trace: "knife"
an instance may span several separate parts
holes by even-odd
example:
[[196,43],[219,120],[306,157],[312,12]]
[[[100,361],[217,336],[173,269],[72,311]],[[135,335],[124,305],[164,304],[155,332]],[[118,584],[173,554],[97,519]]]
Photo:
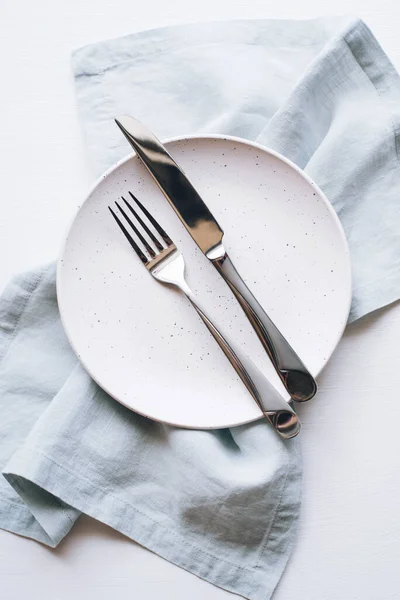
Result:
[[245,283],[235,268],[222,243],[224,232],[194,187],[166,149],[151,131],[140,122],[129,116],[123,116],[115,120],[125,137],[149,171],[186,228],[198,246],[219,272],[230,288],[243,309],[269,356],[284,386],[294,401],[305,401],[311,399],[317,391],[316,382],[295,351],[264,310]]

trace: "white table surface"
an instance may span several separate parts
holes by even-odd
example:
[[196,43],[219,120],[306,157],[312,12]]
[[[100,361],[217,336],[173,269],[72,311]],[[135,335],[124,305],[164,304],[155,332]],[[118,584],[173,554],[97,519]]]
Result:
[[[1,201],[0,226],[0,289],[14,273],[53,259],[58,253],[61,237],[92,179],[77,118],[69,55],[74,47],[139,30],[189,21],[235,18],[304,18],[349,12],[364,17],[398,69],[400,69],[399,0],[336,0],[332,3],[315,0],[205,0],[195,3],[185,0],[147,0],[141,4],[126,0],[2,0],[0,7],[1,92],[0,97],[0,179]],[[321,379],[318,399],[301,409],[304,462],[304,495],[299,535],[293,556],[273,600],[392,600],[400,598],[400,429],[400,305],[395,305],[350,326]],[[101,524],[83,517],[60,547],[54,551],[34,542],[0,530],[0,599],[9,600],[25,598],[47,600],[91,600],[137,598],[145,600],[168,599],[214,600],[233,596],[172,565]]]

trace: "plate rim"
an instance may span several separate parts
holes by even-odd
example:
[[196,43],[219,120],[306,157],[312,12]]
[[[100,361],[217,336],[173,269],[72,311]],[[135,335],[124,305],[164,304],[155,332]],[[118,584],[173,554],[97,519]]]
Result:
[[[75,221],[82,207],[90,198],[98,186],[114,172],[138,154],[135,152],[131,152],[113,164],[98,177],[89,189],[70,221],[58,255],[56,267],[56,295],[60,316],[61,323],[69,343],[81,366],[99,387],[113,399],[133,412],[156,422],[190,430],[201,430],[224,429],[248,424],[264,418],[262,414],[254,418],[221,426],[191,426],[173,423],[150,416],[129,406],[100,384],[95,376],[79,355],[69,334],[61,306],[61,266],[69,235]],[[219,140],[224,140],[237,143],[246,146],[251,146],[280,160],[298,173],[313,189],[314,187],[325,204],[339,231],[341,239],[345,249],[348,261],[347,303],[346,316],[349,317],[352,299],[352,274],[349,245],[343,226],[335,210],[325,194],[314,180],[297,165],[289,159],[278,152],[262,144],[236,136],[221,134],[200,133],[173,136],[162,141],[164,145],[198,139]],[[336,337],[332,350],[328,358],[315,375],[316,378],[322,373],[335,351],[342,337],[348,322],[346,317]]]

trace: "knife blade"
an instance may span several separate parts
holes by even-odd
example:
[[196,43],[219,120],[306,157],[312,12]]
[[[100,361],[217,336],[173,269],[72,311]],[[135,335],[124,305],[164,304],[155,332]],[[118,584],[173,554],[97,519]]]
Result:
[[[117,124],[144,163],[171,204],[178,216],[202,251],[206,254],[221,243],[224,233],[222,229],[194,187],[172,157],[156,138],[149,137],[147,128],[137,121],[130,117],[125,116],[115,120]],[[134,136],[130,132],[134,130]]]
[[313,377],[292,347],[264,310],[236,270],[222,243],[224,232],[192,184],[167,150],[152,132],[140,122],[132,117],[126,115],[114,120],[130,144],[149,171],[184,225],[201,250],[214,265],[229,286],[248,318],[270,358],[272,363],[284,386],[294,401],[305,401],[311,399],[317,391],[316,383]]

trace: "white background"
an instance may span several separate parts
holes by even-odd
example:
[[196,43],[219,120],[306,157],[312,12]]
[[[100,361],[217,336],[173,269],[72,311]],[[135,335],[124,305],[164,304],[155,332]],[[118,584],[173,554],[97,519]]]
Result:
[[[315,0],[203,0],[195,4],[189,0],[147,0],[141,4],[126,0],[2,0],[0,7],[0,55],[1,59],[0,116],[0,289],[15,272],[55,259],[68,223],[92,181],[77,118],[69,55],[75,47],[140,30],[188,21],[236,18],[303,18],[351,12],[364,18],[400,71],[399,0],[336,0],[332,3]],[[303,408],[304,496],[300,528],[295,551],[273,600],[392,600],[400,598],[400,393],[400,305],[395,305],[350,326],[320,381],[319,398]],[[24,598],[62,600],[72,598],[90,600],[137,598],[143,599],[206,600],[229,598],[228,592],[222,591],[154,555],[106,527],[83,517],[56,551],[0,530],[0,597],[4,600]]]

